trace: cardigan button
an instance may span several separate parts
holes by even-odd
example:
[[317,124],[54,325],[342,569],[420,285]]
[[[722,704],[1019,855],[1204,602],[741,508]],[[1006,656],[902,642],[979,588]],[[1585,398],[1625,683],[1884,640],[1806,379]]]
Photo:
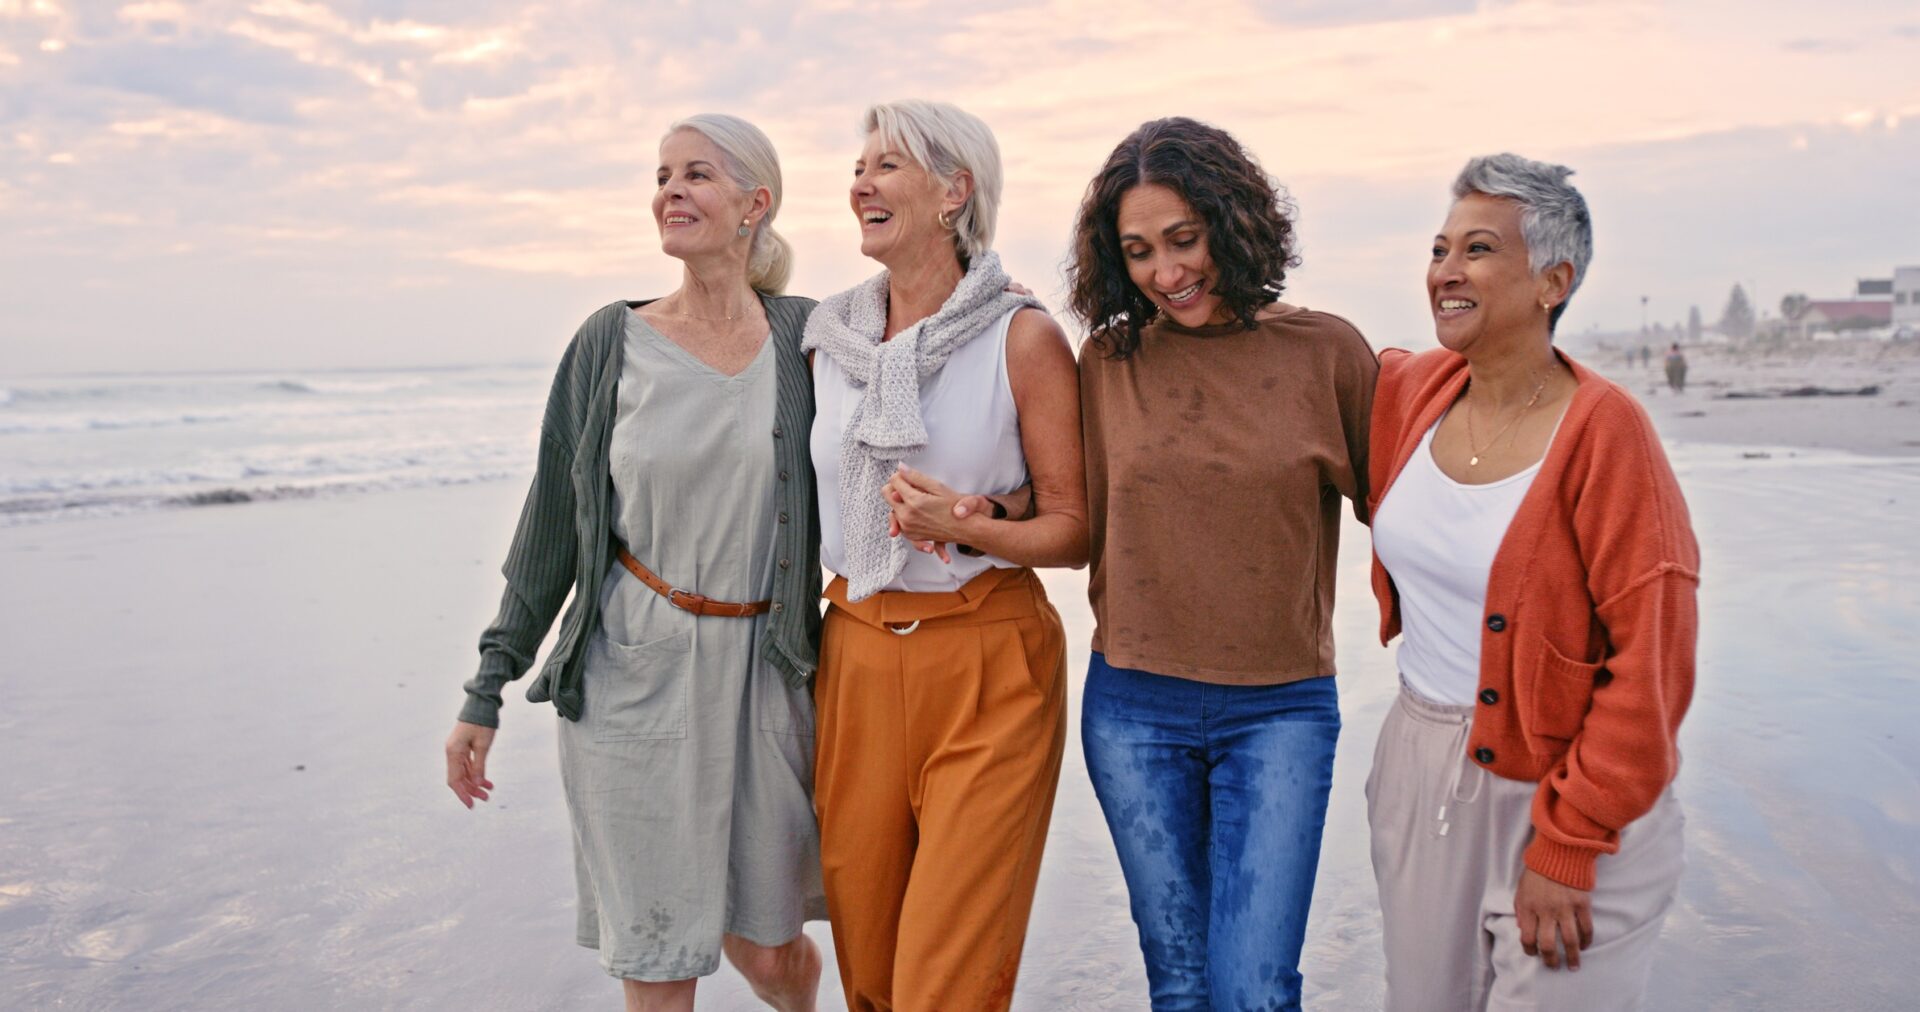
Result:
[[787,481],[789,478],[789,472],[784,469],[779,472],[778,477],[780,481]]
[[1499,700],[1499,693],[1494,689],[1488,688],[1482,690],[1479,694],[1479,700],[1482,704],[1489,705],[1495,705]]
[[1507,621],[1504,615],[1496,613],[1489,616],[1486,622],[1487,628],[1491,631],[1497,633],[1503,632],[1507,627]]
[[781,426],[776,426],[772,431],[773,437],[777,439],[782,437],[783,434]]
[[783,511],[778,516],[778,523],[783,524],[787,524],[789,521],[788,513]]
[[775,613],[779,613],[783,611],[783,602],[776,601],[771,604],[771,610]]
[[1483,765],[1490,764],[1494,761],[1495,756],[1492,750],[1485,747],[1478,747],[1474,753],[1474,758]]
[[779,568],[784,570],[790,568],[790,560],[784,558],[779,560],[778,564]]

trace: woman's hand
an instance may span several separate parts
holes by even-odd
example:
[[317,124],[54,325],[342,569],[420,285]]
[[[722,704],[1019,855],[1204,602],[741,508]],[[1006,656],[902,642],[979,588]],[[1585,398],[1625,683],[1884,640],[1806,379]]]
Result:
[[983,508],[990,510],[992,506],[979,496],[962,496],[930,477],[901,464],[896,473],[882,490],[892,511],[889,526],[890,535],[908,537],[920,551],[937,554],[943,562],[952,562],[945,543],[959,541],[962,519]]
[[1523,949],[1529,956],[1539,956],[1550,970],[1559,968],[1561,961],[1560,949],[1564,947],[1566,969],[1578,971],[1580,964],[1580,950],[1592,945],[1593,933],[1590,892],[1576,889],[1554,881],[1530,869],[1523,869],[1514,900],[1516,917]]
[[[999,519],[1024,515],[1032,509],[1031,486],[1027,485],[1012,492],[994,496],[979,494],[959,495],[953,502],[951,513],[956,523],[976,514]],[[903,465],[899,474],[910,485],[924,492],[932,492],[923,481],[939,488],[939,482]],[[952,563],[944,543],[932,541],[914,541],[915,550],[938,555],[944,562]],[[896,537],[902,534],[897,517],[890,515],[888,537]],[[964,544],[954,546],[963,554],[978,556],[985,553]],[[896,505],[896,496],[888,495],[889,505]],[[1009,501],[1018,506],[1008,506]]]
[[446,743],[447,784],[465,806],[471,810],[475,799],[486,801],[494,785],[485,776],[486,759],[496,733],[496,729],[465,722],[457,722]]

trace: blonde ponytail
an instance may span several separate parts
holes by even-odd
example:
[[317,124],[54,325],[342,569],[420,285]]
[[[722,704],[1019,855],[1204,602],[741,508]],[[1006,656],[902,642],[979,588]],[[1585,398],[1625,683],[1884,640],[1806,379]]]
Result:
[[765,294],[774,295],[782,294],[791,278],[794,257],[791,244],[764,219],[756,230],[748,263],[748,280],[752,288]]

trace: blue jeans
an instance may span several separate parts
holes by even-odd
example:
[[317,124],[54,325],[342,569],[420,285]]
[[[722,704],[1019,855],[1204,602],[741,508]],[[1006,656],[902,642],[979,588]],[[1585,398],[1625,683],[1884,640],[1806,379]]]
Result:
[[1146,964],[1155,1012],[1299,1009],[1302,982],[1298,967],[1321,843],[1340,721],[1337,689],[1331,675],[1278,686],[1226,686],[1113,667],[1096,651],[1085,684],[1081,730],[1087,766],[1118,851]]

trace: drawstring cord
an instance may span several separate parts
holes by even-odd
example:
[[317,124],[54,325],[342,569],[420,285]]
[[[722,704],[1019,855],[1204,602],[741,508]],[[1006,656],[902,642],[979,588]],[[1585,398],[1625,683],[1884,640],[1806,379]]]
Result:
[[1436,816],[1435,836],[1445,838],[1451,826],[1447,818],[1449,806],[1470,804],[1477,800],[1484,784],[1485,771],[1476,766],[1475,771],[1477,775],[1474,779],[1470,796],[1463,798],[1458,794],[1467,760],[1464,753],[1471,727],[1471,715],[1462,715],[1459,719],[1459,726],[1449,751],[1451,757],[1452,769],[1446,794]]

